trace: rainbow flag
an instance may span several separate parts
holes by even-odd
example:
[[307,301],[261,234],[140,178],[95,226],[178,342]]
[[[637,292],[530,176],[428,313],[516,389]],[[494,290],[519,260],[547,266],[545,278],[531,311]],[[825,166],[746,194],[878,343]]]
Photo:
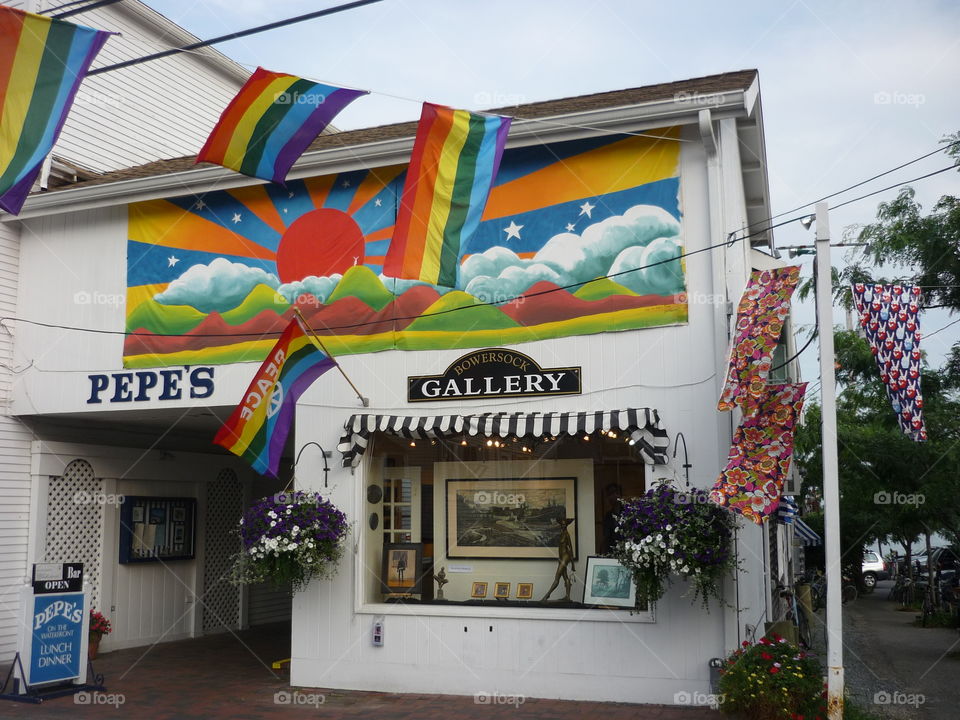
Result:
[[252,380],[243,399],[214,438],[214,443],[219,444],[250,463],[257,472],[277,476],[280,458],[294,418],[296,403],[301,394],[320,376],[337,364],[308,335],[300,319],[295,315]]
[[111,33],[0,6],[0,207],[13,214],[19,213],[40,171],[44,159],[55,145],[79,87],[95,57]]
[[455,287],[462,248],[478,226],[500,163],[511,121],[508,117],[478,114],[424,102],[404,187],[394,233],[387,252],[383,272],[389,277],[415,279],[448,287]]
[[244,174],[282,184],[295,161],[343,108],[366,91],[341,88],[311,81],[287,74],[272,72],[259,67],[224,111],[197,157],[196,163],[204,161],[218,164]]

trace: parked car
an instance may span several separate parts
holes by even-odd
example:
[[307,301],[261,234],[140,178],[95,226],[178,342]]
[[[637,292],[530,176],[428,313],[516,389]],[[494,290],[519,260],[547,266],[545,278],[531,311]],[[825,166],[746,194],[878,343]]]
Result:
[[863,557],[862,572],[864,586],[872,589],[876,584],[878,580],[884,580],[890,577],[889,570],[885,561],[874,551],[864,551]]

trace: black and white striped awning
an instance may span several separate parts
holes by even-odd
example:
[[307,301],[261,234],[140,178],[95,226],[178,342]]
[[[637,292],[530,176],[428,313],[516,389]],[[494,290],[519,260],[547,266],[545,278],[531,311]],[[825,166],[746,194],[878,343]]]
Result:
[[459,435],[510,438],[574,435],[590,434],[596,431],[618,431],[629,435],[631,444],[647,464],[666,464],[669,438],[655,409],[643,408],[632,408],[624,410],[552,413],[491,413],[472,415],[401,416],[393,415],[358,414],[351,416],[345,424],[345,432],[338,446],[343,455],[343,467],[354,467],[358,465],[373,433],[381,432],[412,439],[444,438]]

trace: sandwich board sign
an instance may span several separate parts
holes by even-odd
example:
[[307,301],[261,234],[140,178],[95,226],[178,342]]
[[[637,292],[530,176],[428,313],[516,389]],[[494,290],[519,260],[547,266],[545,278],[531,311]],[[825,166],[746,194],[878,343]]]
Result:
[[[33,582],[21,589],[21,631],[19,641],[19,650],[12,669],[15,683],[14,696],[33,696],[55,684],[68,684],[71,693],[86,688],[89,623],[89,593],[82,590],[82,564],[41,564],[34,567]],[[5,694],[7,699],[19,699]]]

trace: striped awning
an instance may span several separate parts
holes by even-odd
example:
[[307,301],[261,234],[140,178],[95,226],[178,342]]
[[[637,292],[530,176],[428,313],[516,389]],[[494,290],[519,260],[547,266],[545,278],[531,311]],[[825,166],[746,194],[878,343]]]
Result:
[[777,513],[777,521],[782,524],[793,524],[799,514],[799,509],[793,497],[791,496],[782,496],[779,505]]
[[796,535],[804,545],[821,545],[822,541],[821,537],[801,519],[796,517],[793,524],[795,529]]
[[460,435],[507,438],[537,437],[591,434],[596,431],[618,431],[625,434],[644,462],[651,464],[666,464],[669,438],[655,409],[643,408],[632,408],[623,410],[553,413],[491,413],[471,415],[402,416],[392,415],[358,414],[351,416],[345,424],[345,433],[341,438],[338,448],[343,455],[343,467],[354,467],[358,465],[373,433],[381,432],[412,439],[439,439]]

